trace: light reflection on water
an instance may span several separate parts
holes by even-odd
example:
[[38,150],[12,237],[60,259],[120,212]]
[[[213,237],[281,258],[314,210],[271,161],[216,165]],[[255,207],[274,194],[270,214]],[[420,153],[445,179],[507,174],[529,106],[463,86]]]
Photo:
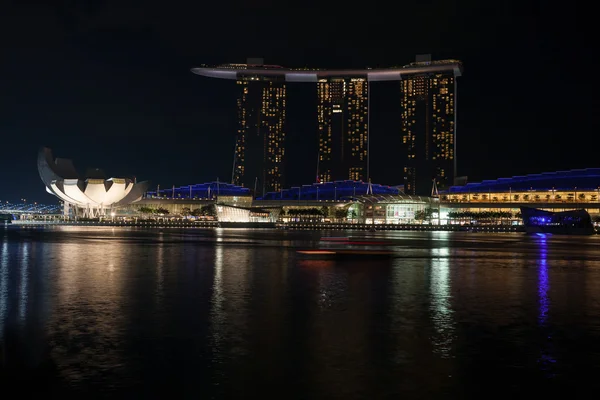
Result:
[[159,243],[156,247],[156,300],[159,306],[160,306],[163,300],[164,296],[165,267],[164,250],[164,243]]
[[19,298],[19,318],[21,322],[25,322],[27,308],[28,296],[29,265],[29,259],[31,255],[29,251],[29,247],[30,247],[28,242],[24,242],[20,249],[20,260],[19,264],[20,268],[20,275]]
[[[127,293],[123,292],[127,270],[131,266],[129,259],[135,250],[127,247],[118,241],[93,239],[89,241],[80,243],[74,242],[62,243],[58,248],[57,256],[51,266],[56,277],[56,301],[48,329],[49,338],[54,344],[51,349],[51,353],[64,380],[78,386],[88,380],[100,379],[104,376],[118,376],[123,363],[121,348],[124,337],[123,329],[127,304]],[[80,368],[86,364],[89,368]]]
[[3,241],[1,248],[0,261],[0,339],[2,339],[4,335],[4,322],[7,316],[8,305],[9,299],[8,287],[9,271],[9,264],[8,257],[9,259],[8,248],[8,241]]
[[548,266],[548,244],[546,235],[539,235],[538,285],[539,309],[538,323],[542,331],[541,336],[541,354],[538,362],[542,370],[546,372],[548,377],[554,377],[555,375],[553,368],[556,361],[553,354],[554,351],[553,344],[552,332],[549,326],[549,313],[551,304],[549,296],[550,284]]
[[432,339],[434,350],[444,358],[448,358],[453,356],[452,349],[452,345],[454,333],[453,311],[451,307],[451,289],[450,262],[449,258],[450,252],[449,248],[444,247],[431,250],[432,259],[431,264],[431,282],[430,289],[432,297],[431,304],[432,317],[434,326],[436,332]]
[[527,389],[552,390],[547,380],[566,387],[578,385],[581,373],[573,365],[600,366],[600,350],[592,345],[600,340],[600,237],[580,238],[494,234],[416,232],[338,233],[332,235],[391,239],[398,258],[382,261],[301,260],[294,251],[318,243],[319,233],[217,229],[202,231],[68,228],[62,229],[8,229],[0,233],[0,348],[4,371],[20,371],[24,354],[28,360],[25,377],[35,371],[43,382],[59,382],[60,389],[83,393],[91,390],[150,397],[158,394],[232,398],[275,393],[281,386],[298,398],[382,398],[405,395],[409,397],[468,397],[471,383],[517,394]]
[[223,285],[224,249],[222,246],[215,246],[215,267],[214,280],[211,304],[212,302],[212,308],[211,317],[212,321],[211,325],[216,328],[211,332],[215,347],[220,348],[221,346],[221,339],[222,333],[219,328],[224,326],[225,320],[224,322],[225,313],[223,309],[224,305]]
[[539,308],[539,322],[541,326],[546,326],[550,304],[548,293],[550,286],[548,274],[547,255],[547,243],[545,237],[540,239],[539,244],[539,265],[538,269],[539,283],[538,290],[540,307]]

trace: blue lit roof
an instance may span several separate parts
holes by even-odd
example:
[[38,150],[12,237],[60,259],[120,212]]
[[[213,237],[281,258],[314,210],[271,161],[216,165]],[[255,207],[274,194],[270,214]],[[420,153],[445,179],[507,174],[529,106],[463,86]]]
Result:
[[[339,200],[368,194],[369,183],[361,181],[344,180],[334,182],[318,183],[285,189],[279,192],[270,192],[256,200]],[[383,194],[398,195],[400,191],[399,187],[375,184],[371,184],[372,194]]]
[[514,176],[511,178],[500,178],[496,180],[485,180],[481,182],[473,183],[468,183],[463,186],[451,186],[448,191],[441,192],[446,194],[459,193],[473,193],[496,192],[503,192],[525,190],[572,190],[576,189],[585,190],[600,189],[600,168],[590,168],[588,169],[579,169],[564,171],[551,172],[521,176]]
[[181,187],[160,189],[157,197],[157,191],[147,191],[147,197],[175,198],[188,199],[203,199],[214,198],[218,196],[250,196],[250,189],[228,183],[218,182],[208,182],[204,183],[182,186]]

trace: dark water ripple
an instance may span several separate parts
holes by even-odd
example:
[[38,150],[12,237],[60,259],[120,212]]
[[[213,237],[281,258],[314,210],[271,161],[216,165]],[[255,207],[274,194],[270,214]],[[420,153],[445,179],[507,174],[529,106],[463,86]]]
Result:
[[138,398],[254,398],[258,397],[371,399],[388,398],[477,398],[500,395],[566,397],[596,389],[600,367],[600,237],[529,236],[515,233],[347,232],[343,235],[386,240],[397,256],[390,260],[366,261],[309,260],[297,257],[296,250],[317,246],[322,235],[341,236],[340,232],[319,233],[239,230],[201,230],[56,227],[43,229],[10,227],[0,231],[0,384],[25,395],[33,393]]

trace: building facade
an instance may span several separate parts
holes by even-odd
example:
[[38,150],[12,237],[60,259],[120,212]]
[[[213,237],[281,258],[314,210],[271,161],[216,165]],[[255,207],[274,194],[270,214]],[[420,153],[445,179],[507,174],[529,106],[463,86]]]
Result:
[[[447,71],[426,71],[408,76],[401,81],[401,122],[402,142],[407,157],[404,169],[405,189],[407,194],[431,195],[434,180],[439,189],[449,188],[453,183],[456,172],[456,79],[460,74],[460,68]],[[416,67],[422,65],[432,65],[436,63],[459,63],[453,60],[431,62],[428,56],[417,58],[417,63],[413,63],[406,67]]]
[[286,97],[286,86],[284,81],[274,78],[264,78],[253,76],[240,76],[236,82],[239,89],[239,94],[237,102],[238,126],[236,139],[232,183],[236,185],[247,187],[253,191],[255,195],[262,195],[267,192],[280,190],[283,186],[284,178],[285,135]]
[[317,174],[319,182],[330,182],[338,180],[368,181],[368,115],[369,109],[368,94],[368,83],[366,77],[354,77],[350,78],[328,78],[320,79],[317,83],[317,105],[319,149]]

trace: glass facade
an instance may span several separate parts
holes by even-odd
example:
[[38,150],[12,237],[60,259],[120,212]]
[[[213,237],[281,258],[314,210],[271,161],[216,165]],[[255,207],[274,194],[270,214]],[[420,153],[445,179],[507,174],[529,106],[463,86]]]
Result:
[[426,204],[416,203],[417,202],[407,204],[403,203],[399,204],[390,204],[386,205],[386,214],[385,223],[397,224],[410,223],[414,222],[415,218],[415,212],[425,210]]
[[318,162],[318,176],[319,182],[330,182],[335,180],[346,179],[358,181],[367,179],[368,145],[368,83],[366,78],[355,77],[357,78],[338,78],[320,79],[317,84],[317,104],[319,149]]

